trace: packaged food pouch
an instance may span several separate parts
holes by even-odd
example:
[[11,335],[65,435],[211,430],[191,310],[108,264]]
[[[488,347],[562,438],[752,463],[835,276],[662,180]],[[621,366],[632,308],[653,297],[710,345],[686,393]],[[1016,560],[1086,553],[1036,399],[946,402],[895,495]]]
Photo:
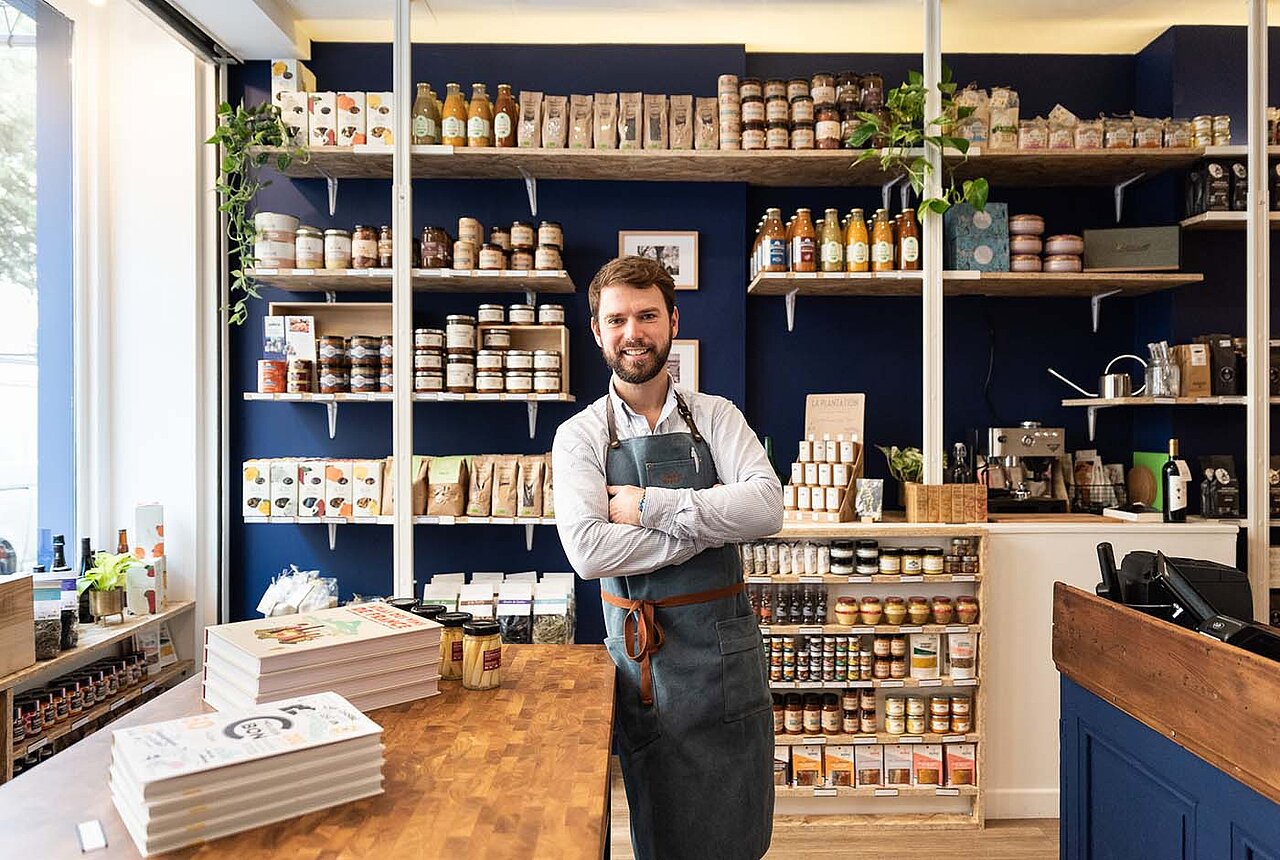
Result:
[[670,97],[669,118],[669,128],[670,148],[674,150],[688,150],[693,149],[693,97],[689,95],[676,95]]
[[986,90],[971,85],[955,95],[954,102],[957,108],[972,108],[971,112],[965,117],[957,117],[954,133],[956,137],[963,138],[975,144],[982,145],[988,143],[991,117],[990,110],[990,100]]
[[518,476],[519,457],[512,455],[495,456],[492,486],[492,516],[508,518],[515,517],[518,505]]
[[569,147],[577,149],[588,149],[592,147],[594,119],[593,104],[593,97],[589,95],[571,95],[570,100],[570,118]]
[[568,137],[568,101],[565,96],[544,96],[543,105],[542,130],[542,148],[566,149]]
[[593,102],[594,124],[594,149],[616,149],[618,145],[618,97],[616,93],[596,93]]
[[664,150],[669,148],[668,127],[668,104],[666,95],[645,95],[644,100],[644,138],[643,145],[645,149],[657,149]]
[[382,483],[381,514],[385,516],[394,515],[394,486],[395,480],[394,457],[389,456],[385,459]]
[[994,149],[1016,149],[1018,145],[1019,119],[1019,99],[1016,91],[1006,87],[994,87],[991,91],[989,104],[990,116],[989,148]]
[[520,116],[517,133],[517,143],[519,148],[536,148],[541,146],[542,112],[543,94],[538,91],[520,91]]
[[488,517],[492,508],[492,500],[494,457],[481,455],[473,458],[469,474],[468,500],[466,510],[467,516],[478,517]]
[[552,455],[549,453],[545,455],[544,464],[543,493],[542,501],[543,511],[542,516],[545,518],[554,518],[555,514],[552,473]]
[[520,456],[518,478],[519,492],[517,517],[542,517],[544,455]]
[[718,103],[716,98],[697,98],[696,102],[694,144],[694,148],[698,150],[718,150],[719,144]]
[[641,127],[643,119],[643,93],[635,93],[621,93],[619,97],[618,126],[618,149],[641,149]]
[[453,457],[436,457],[431,459],[428,470],[428,493],[427,516],[462,516],[466,507],[467,473],[466,458],[458,456]]
[[421,516],[426,514],[428,491],[428,469],[430,457],[414,455],[412,461],[413,476],[412,481],[413,492],[412,511],[413,516]]
[[1057,104],[1050,113],[1048,119],[1048,148],[1053,149],[1070,149],[1075,148],[1075,133],[1079,120],[1072,112],[1060,104]]

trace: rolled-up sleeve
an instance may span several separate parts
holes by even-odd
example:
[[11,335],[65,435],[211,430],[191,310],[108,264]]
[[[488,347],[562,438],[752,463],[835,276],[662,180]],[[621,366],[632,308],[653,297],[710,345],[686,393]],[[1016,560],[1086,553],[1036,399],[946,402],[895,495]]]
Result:
[[554,498],[557,529],[568,560],[576,572],[584,579],[645,574],[686,561],[706,547],[694,542],[655,529],[609,522],[608,498],[604,466],[604,442],[597,443],[575,422],[568,422],[557,431],[553,447]]
[[718,398],[710,428],[702,428],[710,444],[720,484],[703,490],[649,487],[646,491],[642,525],[684,541],[691,541],[703,546],[715,546],[758,539],[778,533],[783,523],[782,488],[762,445],[739,410],[728,400]]

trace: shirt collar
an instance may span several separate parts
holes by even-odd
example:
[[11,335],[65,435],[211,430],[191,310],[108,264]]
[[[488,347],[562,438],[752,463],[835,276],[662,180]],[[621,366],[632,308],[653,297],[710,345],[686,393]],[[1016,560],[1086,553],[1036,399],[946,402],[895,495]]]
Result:
[[[616,379],[611,375],[609,386],[616,415],[630,426],[638,427],[642,425],[648,429],[648,420],[633,410],[618,393],[616,387]],[[667,394],[658,420],[654,426],[654,430],[665,422],[676,409],[676,391],[674,382],[667,373],[668,389]]]

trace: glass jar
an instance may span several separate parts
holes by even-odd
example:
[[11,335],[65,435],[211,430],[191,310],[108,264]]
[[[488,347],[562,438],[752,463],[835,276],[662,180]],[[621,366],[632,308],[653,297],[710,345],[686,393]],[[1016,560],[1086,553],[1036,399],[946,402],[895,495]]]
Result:
[[884,622],[891,625],[901,625],[905,619],[907,613],[905,601],[902,597],[896,596],[885,597],[883,610],[884,614]]
[[376,360],[352,361],[348,380],[351,393],[365,393],[376,392],[378,388],[380,368],[380,362]]
[[379,337],[379,350],[378,357],[384,362],[393,362],[394,358],[394,335],[384,335]]
[[902,553],[900,549],[892,547],[882,547],[879,552],[879,573],[885,575],[898,575],[902,573]]
[[795,78],[787,81],[787,91],[786,98],[794,102],[795,99],[809,96],[810,89],[808,80],[804,78]]
[[[844,564],[852,564],[854,559],[854,551],[853,544],[848,541],[833,541],[830,545],[830,559],[833,564],[837,563]],[[793,483],[801,483],[794,480],[795,471],[793,471]],[[802,464],[793,464],[793,470],[795,465],[804,465]]]
[[434,226],[426,226],[422,231],[419,251],[420,257],[419,261],[423,268],[449,268],[452,264],[452,243],[450,237],[442,228]]
[[785,706],[781,696],[774,694],[772,697],[772,703],[774,734],[779,735],[785,733]]
[[907,642],[905,636],[897,635],[890,637],[890,656],[896,658],[907,656]]
[[444,350],[424,348],[417,348],[414,353],[414,371],[431,371],[444,372]]
[[905,718],[906,724],[906,733],[910,735],[921,735],[925,733],[927,722],[925,716],[910,716]]
[[829,694],[824,697],[821,715],[821,729],[823,733],[836,734],[841,731],[841,725],[842,711],[840,707],[838,695]]
[[506,270],[506,255],[501,246],[490,243],[484,243],[480,248],[478,260],[478,269],[486,271]]
[[932,602],[933,620],[934,624],[945,625],[952,623],[954,615],[954,607],[950,598],[942,595],[933,596]]
[[884,712],[886,716],[904,716],[906,713],[904,698],[899,696],[887,696],[884,701]]
[[524,370],[508,370],[505,375],[505,389],[507,393],[514,394],[530,394],[533,390],[533,376],[530,371]]
[[822,706],[820,698],[817,694],[808,694],[804,696],[803,727],[804,734],[816,735],[822,732]]
[[502,647],[499,624],[494,620],[474,620],[463,625],[463,651],[462,684],[464,689],[479,691],[495,689],[501,685]]
[[815,102],[813,98],[807,95],[792,99],[790,106],[792,122],[797,124],[804,123],[809,123],[811,124],[815,122]]
[[924,716],[926,712],[925,698],[921,696],[908,696],[906,699],[906,714],[912,716]]
[[890,656],[891,644],[892,637],[886,636],[875,636],[873,642],[872,654],[877,658],[882,658]]
[[785,150],[790,148],[790,135],[789,124],[786,120],[768,123],[766,134],[766,150]]
[[902,715],[894,716],[885,714],[885,732],[892,735],[903,735],[906,730],[905,719]]
[[744,122],[742,141],[742,150],[764,150],[766,143],[766,129],[765,124],[763,120],[756,122]]
[[415,348],[430,348],[443,350],[446,345],[446,338],[444,330],[434,329],[414,329],[414,344]]
[[873,626],[879,624],[881,620],[883,612],[881,602],[876,596],[863,596],[859,604],[861,624]]
[[451,353],[448,355],[445,376],[445,389],[451,393],[468,393],[475,390],[475,356],[463,353]]
[[768,79],[764,81],[763,90],[763,98],[767,100],[773,98],[786,98],[787,92],[787,82],[782,79]]
[[537,235],[537,246],[551,246],[558,250],[563,250],[564,244],[562,227],[558,222],[544,221],[539,224]]
[[362,269],[374,268],[378,266],[378,235],[371,226],[356,225],[351,237],[351,268]]
[[949,715],[932,715],[929,720],[929,728],[931,732],[938,734],[944,734],[948,733],[951,727],[951,720]]
[[478,247],[485,242],[483,225],[476,218],[468,216],[460,216],[458,222],[457,239],[470,242]]
[[537,244],[536,239],[536,233],[532,222],[514,221],[510,232],[512,249],[523,248],[532,249]]
[[378,241],[378,268],[388,269],[394,267],[394,243],[392,231],[389,225],[381,225],[379,228]]
[[968,595],[961,595],[955,599],[955,607],[957,618],[961,624],[974,624],[977,620],[979,613],[979,604],[975,597]]
[[379,337],[367,335],[352,335],[349,340],[349,347],[346,355],[352,362],[363,361],[376,361],[380,358],[381,342]]
[[477,373],[490,373],[494,372],[501,373],[504,369],[504,356],[502,351],[497,350],[481,349],[476,356],[476,367]]
[[512,249],[511,232],[509,228],[501,226],[494,226],[490,230],[489,242],[500,246],[503,250],[508,252]]
[[768,99],[765,104],[765,122],[771,126],[776,123],[788,124],[790,120],[790,104],[785,95]]
[[539,305],[537,309],[538,324],[547,326],[558,325],[564,325],[565,321],[565,313],[564,306],[559,304],[550,303]]
[[524,271],[534,270],[535,256],[532,247],[512,247],[510,257],[510,267],[513,270]]
[[477,372],[476,377],[476,392],[482,394],[494,394],[503,392],[505,381],[502,373],[487,373]]
[[906,657],[896,657],[891,659],[889,677],[892,679],[906,679],[908,671]]
[[919,626],[928,623],[931,611],[931,606],[928,600],[922,596],[910,596],[907,602],[907,614],[911,625]]
[[456,353],[471,354],[475,352],[476,346],[476,318],[468,315],[448,315],[446,319],[446,349],[451,354]]
[[559,371],[535,371],[533,375],[533,389],[536,394],[553,394],[561,392],[561,376]]
[[923,551],[922,560],[922,571],[924,575],[941,575],[945,572],[943,550],[939,547],[925,547]]
[[502,350],[510,348],[511,343],[511,339],[509,330],[503,329],[487,329],[483,331],[483,345],[485,349]]
[[933,696],[928,699],[929,709],[929,714],[935,716],[949,716],[950,712],[950,700],[948,696]]
[[859,81],[860,85],[861,107],[864,112],[875,112],[883,106],[883,97],[884,85],[883,76],[878,73],[872,72],[861,76]]
[[975,575],[979,573],[979,560],[977,556],[973,555],[967,555],[962,558],[962,573],[966,575]]
[[968,716],[953,714],[949,719],[949,731],[953,734],[968,734],[972,729],[972,719]]
[[514,326],[519,325],[532,325],[536,324],[536,311],[534,306],[526,304],[512,304],[509,308],[508,317],[510,324]]
[[443,391],[444,387],[444,376],[441,372],[435,371],[422,371],[414,373],[414,391],[420,393],[437,393]]
[[456,271],[470,271],[478,269],[478,247],[475,243],[459,239],[453,243],[452,260],[452,268]]
[[921,575],[922,571],[922,554],[920,549],[915,547],[903,547],[901,553],[901,573],[905,576]]
[[505,351],[505,370],[514,370],[533,371],[533,354],[530,350],[513,349]]
[[298,227],[295,238],[295,264],[297,268],[308,269],[318,269],[324,267],[324,233],[314,227],[303,225]]
[[477,318],[480,325],[489,324],[505,325],[506,321],[506,313],[505,306],[498,304],[481,304],[478,308]]
[[841,117],[838,109],[834,103],[815,103],[815,148],[822,150],[840,149],[842,144],[841,131],[842,133]]
[[439,673],[442,680],[458,680],[462,678],[462,670],[464,658],[463,635],[463,625],[472,621],[472,614],[464,612],[445,612],[436,616],[435,621],[441,625],[441,657]]
[[347,269],[351,267],[352,246],[352,237],[348,231],[336,228],[325,229],[324,236],[324,269],[337,270]]
[[786,734],[793,735],[800,735],[804,733],[804,713],[800,694],[787,694],[785,702],[784,729]]
[[859,702],[860,700],[859,691],[850,689],[842,691],[840,703],[843,710],[850,711],[854,711],[858,710],[860,706]]
[[815,136],[813,123],[798,122],[794,124],[791,134],[791,144],[790,148],[793,150],[811,150],[815,148]]
[[747,77],[740,80],[738,87],[738,91],[740,99],[745,100],[749,98],[763,98],[763,88],[759,78]]
[[809,94],[816,103],[835,103],[838,97],[836,76],[829,72],[816,72],[810,80]]
[[862,709],[860,713],[858,729],[861,734],[875,734],[877,730],[877,716],[874,709]]
[[534,255],[534,269],[540,271],[558,271],[563,269],[561,250],[553,245],[538,245]]
[[971,697],[966,695],[954,695],[950,697],[949,708],[949,714],[968,717],[972,715]]
[[842,732],[846,734],[853,734],[857,733],[860,723],[860,712],[856,709],[852,710],[845,710],[842,715],[841,728]]

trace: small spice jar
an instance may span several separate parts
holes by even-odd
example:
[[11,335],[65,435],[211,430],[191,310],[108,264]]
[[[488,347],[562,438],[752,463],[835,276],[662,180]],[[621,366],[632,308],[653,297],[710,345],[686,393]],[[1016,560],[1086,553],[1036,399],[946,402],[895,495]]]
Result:
[[887,636],[875,636],[873,642],[872,653],[874,657],[879,658],[889,657],[891,649],[891,641],[893,637]]
[[356,225],[351,237],[351,267],[357,269],[363,269],[374,268],[378,266],[378,235],[371,226]]
[[312,363],[308,360],[302,359],[290,359],[288,364],[286,389],[288,393],[311,393]]
[[560,392],[562,383],[561,376],[559,371],[535,371],[533,375],[533,389],[536,394],[552,394]]
[[441,625],[441,657],[439,673],[442,680],[461,680],[464,659],[463,626],[472,621],[472,614],[464,612],[445,612],[436,616],[435,621]]
[[451,353],[448,355],[445,376],[445,389],[451,393],[467,393],[475,390],[475,356],[463,353]]
[[957,715],[953,714],[949,720],[949,728],[951,733],[956,734],[968,734],[972,729],[972,720],[970,716]]
[[481,691],[495,689],[501,685],[502,647],[498,622],[489,620],[475,620],[463,624],[463,651],[462,686],[468,690]]
[[922,557],[922,571],[924,575],[941,575],[945,572],[944,567],[944,556],[942,548],[938,547],[924,547]]
[[906,731],[905,717],[898,715],[895,716],[886,714],[884,723],[886,733],[893,735],[903,735]]
[[741,103],[741,115],[743,124],[749,124],[762,123],[766,121],[766,106],[763,98],[756,96],[744,97]]
[[503,329],[487,329],[483,331],[483,345],[484,349],[504,350],[509,348],[511,344],[511,338],[509,330]]
[[960,623],[968,625],[976,622],[979,614],[979,605],[975,597],[968,595],[962,595],[956,598],[955,604],[956,614]]
[[510,229],[502,226],[495,226],[490,229],[489,242],[498,245],[505,251],[510,251],[512,246]]
[[478,269],[487,271],[506,270],[506,254],[500,245],[485,242],[480,248],[478,259]]
[[902,553],[900,549],[892,547],[881,547],[879,554],[879,573],[885,575],[897,575],[902,573]]
[[379,358],[384,362],[392,362],[394,359],[394,335],[384,335],[379,338]]
[[442,373],[434,371],[421,371],[414,374],[414,391],[421,393],[437,393],[443,390],[444,386],[444,377]]
[[354,393],[368,393],[377,391],[378,387],[380,368],[380,362],[375,360],[352,361],[349,379],[350,390]]
[[443,372],[445,362],[443,350],[422,348],[414,351],[414,371],[436,371]]
[[790,133],[789,122],[783,121],[769,123],[766,132],[766,150],[786,150],[790,148]]
[[533,377],[530,371],[524,370],[508,370],[505,375],[505,389],[507,393],[514,394],[528,394],[532,392],[533,388]]
[[929,714],[936,716],[949,716],[950,712],[950,700],[948,696],[933,696],[929,698]]
[[846,711],[855,711],[859,709],[859,691],[850,689],[842,690],[840,702],[842,709]]
[[534,227],[531,222],[515,221],[512,225],[510,233],[510,238],[512,249],[523,248],[531,248],[535,247],[537,243],[537,239]]
[[534,325],[537,321],[536,310],[533,305],[523,304],[511,304],[508,310],[508,317],[510,325]]
[[979,560],[977,555],[967,555],[962,558],[962,573],[966,575],[975,575],[979,573]]
[[533,249],[528,247],[512,247],[510,254],[510,267],[513,270],[526,271],[534,269],[535,257]]
[[889,677],[893,679],[905,679],[907,676],[907,663],[905,657],[896,657],[891,660]]
[[352,362],[361,361],[378,360],[380,357],[381,341],[380,337],[365,335],[352,335],[349,340],[349,347],[346,355]]
[[385,269],[392,268],[394,264],[394,244],[393,235],[390,226],[386,225],[382,225],[379,229],[378,242],[378,267]]
[[804,698],[803,723],[804,734],[820,734],[822,729],[822,706],[820,697],[816,694],[807,694]]
[[880,555],[880,549],[877,541],[868,539],[862,539],[857,541],[855,545],[856,551],[856,556],[858,563],[869,562],[877,562]]
[[953,715],[964,716],[971,716],[971,700],[970,696],[964,695],[954,695],[950,697],[949,708],[949,713]]
[[937,595],[932,598],[933,623],[941,625],[951,624],[954,616],[954,607],[950,598],[942,595]]
[[922,554],[920,549],[915,547],[903,547],[901,553],[901,572],[903,576],[920,575],[922,572]]
[[926,717],[921,716],[908,716],[906,719],[906,733],[910,735],[920,735],[924,734],[927,723]]
[[429,226],[423,228],[420,244],[420,261],[423,268],[449,268],[452,264],[452,244],[449,236],[441,227]]
[[876,596],[863,596],[859,604],[861,623],[865,625],[875,625],[880,624],[883,612],[881,602]]
[[824,697],[821,714],[821,729],[823,733],[835,734],[841,732],[841,724],[842,712],[837,695],[829,694]]
[[857,597],[847,596],[841,596],[837,598],[835,608],[835,616],[837,624],[852,626],[858,624],[859,610],[859,603]]
[[792,99],[790,103],[790,118],[795,124],[804,123],[811,124],[815,122],[815,101],[810,95],[802,95]]
[[341,336],[329,335],[324,335],[318,338],[318,354],[321,362],[340,362],[347,360],[347,339]]
[[394,391],[394,374],[393,365],[389,362],[384,360],[381,364],[379,375],[379,391],[385,393]]
[[495,324],[502,325],[506,323],[506,310],[504,306],[500,304],[481,304],[478,308],[477,317],[479,324],[483,325],[488,324]]
[[815,141],[814,124],[810,122],[797,122],[792,126],[790,148],[793,150],[811,150],[815,148]]
[[875,709],[862,709],[860,713],[858,729],[861,734],[874,734],[877,730],[877,717]]
[[534,257],[534,269],[541,271],[557,271],[563,269],[561,250],[553,245],[538,245]]
[[446,319],[446,349],[450,354],[457,353],[472,354],[476,348],[476,318],[468,315],[448,315]]
[[790,104],[786,95],[772,97],[766,100],[765,107],[765,121],[769,124],[780,123],[787,124],[790,120]]
[[842,716],[841,727],[842,732],[846,734],[853,734],[857,733],[860,726],[860,712],[856,709],[844,711]]
[[738,85],[738,91],[740,98],[744,100],[748,98],[761,98],[763,95],[763,90],[761,82],[759,78],[751,77],[746,77],[741,79]]
[[531,372],[533,369],[533,354],[530,350],[510,349],[504,353],[506,370],[521,370]]
[[884,703],[884,712],[886,716],[896,716],[900,717],[906,714],[904,697],[896,696],[890,696],[885,698]]
[[494,372],[501,373],[504,369],[504,355],[502,351],[496,350],[483,349],[476,353],[476,369],[477,373],[490,373]]
[[564,325],[565,321],[565,311],[563,305],[550,303],[539,305],[537,309],[537,316],[539,325]]
[[479,246],[474,243],[460,239],[453,243],[452,258],[452,268],[456,271],[476,270],[478,266],[478,250]]
[[444,349],[446,344],[446,337],[444,331],[437,329],[414,329],[414,344],[415,348],[423,348]]
[[903,598],[899,596],[890,596],[885,598],[883,610],[884,614],[884,622],[891,625],[901,625],[906,618],[907,610],[905,602]]
[[841,116],[837,107],[834,103],[818,103],[815,98],[815,148],[822,150],[839,149],[842,143],[841,136],[842,127]]
[[785,702],[784,725],[785,733],[791,735],[800,735],[804,733],[804,712],[801,698],[799,694],[787,694]]
[[907,602],[907,613],[910,624],[918,626],[926,624],[929,619],[931,611],[931,606],[928,600],[922,596],[910,596]]
[[[766,138],[766,127],[764,121],[744,121],[742,141],[742,150],[765,150]],[[744,102],[744,110],[746,106]]]
[[906,714],[912,716],[924,716],[926,712],[925,698],[921,696],[910,696],[906,698]]
[[295,264],[297,268],[308,269],[319,269],[325,266],[325,248],[324,233],[314,227],[303,225],[298,227],[295,238]]
[[494,373],[487,373],[477,372],[475,389],[477,393],[486,394],[500,393],[503,392],[505,383],[504,375],[500,372]]
[[[553,371],[558,373],[561,368],[561,356],[559,352],[555,350],[533,350],[533,369],[536,371]],[[773,545],[769,545],[775,549],[777,548]]]
[[537,246],[551,246],[558,250],[562,250],[564,246],[563,232],[560,224],[556,222],[544,221],[539,224],[537,235]]
[[352,237],[348,231],[336,228],[331,228],[324,231],[324,268],[332,270],[347,269],[351,267],[352,245]]
[[476,218],[468,216],[460,216],[458,220],[458,225],[457,236],[459,240],[464,240],[479,245],[485,241],[483,225]]
[[907,653],[907,642],[905,636],[892,636],[890,639],[890,656],[896,658],[901,657],[905,657]]

